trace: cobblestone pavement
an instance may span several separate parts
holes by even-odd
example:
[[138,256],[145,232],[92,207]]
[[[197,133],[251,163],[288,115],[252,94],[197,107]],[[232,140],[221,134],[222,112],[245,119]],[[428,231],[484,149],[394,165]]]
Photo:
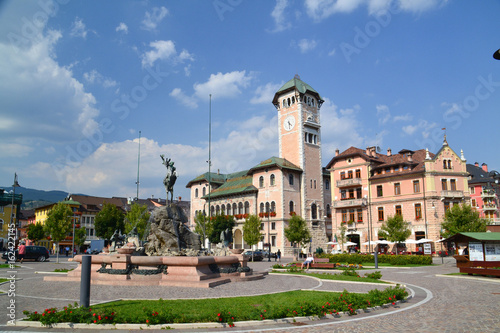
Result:
[[[408,332],[418,330],[422,332],[500,332],[500,278],[477,278],[442,276],[449,273],[458,272],[453,258],[445,258],[444,265],[441,258],[435,258],[435,266],[410,268],[379,268],[385,280],[407,285],[415,294],[413,299],[397,308],[382,309],[370,313],[336,319],[298,322],[293,324],[257,325],[253,328],[236,327],[229,329],[205,329],[200,331],[258,332],[262,331],[275,332],[384,332],[391,331]],[[91,304],[118,299],[151,299],[212,298],[264,294],[291,290],[306,289],[364,292],[374,288],[386,288],[370,284],[357,284],[322,281],[311,278],[292,276],[270,275],[261,280],[239,283],[231,283],[208,289],[148,286],[140,287],[105,286],[91,285]],[[16,269],[15,298],[8,295],[10,283],[0,285],[0,290],[7,293],[0,295],[0,304],[1,310],[0,325],[7,325],[10,301],[15,300],[16,318],[22,318],[22,310],[39,311],[49,307],[62,307],[75,302],[79,302],[79,283],[65,282],[45,282],[42,277],[58,268],[74,268],[76,264],[69,262],[64,256],[58,265],[54,259],[46,263],[26,262]],[[42,328],[35,328],[0,326],[0,331],[47,331]],[[275,262],[264,262],[248,263],[256,271],[268,270]],[[0,277],[9,278],[9,269],[0,269]],[[71,330],[85,332],[96,332],[96,330]],[[370,269],[365,272],[371,272],[376,269]],[[56,332],[64,330],[50,329]],[[197,330],[182,330],[188,332]]]

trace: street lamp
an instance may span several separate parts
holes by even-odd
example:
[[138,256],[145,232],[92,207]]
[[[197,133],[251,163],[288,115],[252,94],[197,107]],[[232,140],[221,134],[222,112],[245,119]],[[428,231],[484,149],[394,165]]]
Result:
[[[14,182],[13,186],[12,184],[13,190],[12,199],[11,214],[10,223],[11,221],[11,226],[14,226],[15,230],[15,239],[19,238],[18,237],[18,231],[17,224],[13,224],[16,223],[17,208],[16,206],[16,210],[13,213],[12,210],[14,210],[14,205],[15,191],[16,187],[20,187],[20,186],[17,180],[17,173],[15,173]],[[20,232],[19,235],[20,237]]]
[[268,249],[269,247],[268,256],[268,260],[270,263],[271,259],[271,251],[270,234],[270,212],[269,205],[266,210],[267,210],[268,224]]

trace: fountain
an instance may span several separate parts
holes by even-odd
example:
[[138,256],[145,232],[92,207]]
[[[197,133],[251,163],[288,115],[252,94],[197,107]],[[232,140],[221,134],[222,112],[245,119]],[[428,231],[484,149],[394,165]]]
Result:
[[[117,230],[113,236],[110,252],[92,256],[91,267],[91,283],[107,285],[128,285],[132,286],[151,285],[190,287],[213,287],[224,283],[254,280],[263,278],[267,273],[255,273],[247,265],[248,258],[239,251],[230,251],[227,246],[231,238],[231,230],[223,231],[223,243],[219,245],[215,255],[206,255],[201,249],[200,235],[193,232],[186,226],[187,219],[182,210],[173,202],[173,187],[176,177],[174,164],[170,159],[166,159],[161,155],[164,164],[167,168],[167,175],[163,181],[167,192],[167,202],[166,206],[154,208],[149,221],[149,234],[144,248],[139,247],[138,236],[134,230],[127,235],[123,235]],[[77,269],[68,272],[67,276],[45,276],[44,281],[80,281],[82,256],[78,255],[72,260],[80,263]],[[169,192],[172,200],[168,201]]]

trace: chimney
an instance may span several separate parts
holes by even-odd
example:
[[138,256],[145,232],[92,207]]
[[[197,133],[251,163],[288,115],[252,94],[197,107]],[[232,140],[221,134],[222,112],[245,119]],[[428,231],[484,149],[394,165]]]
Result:
[[480,166],[482,167],[483,171],[488,172],[488,167],[486,163],[484,163]]
[[220,169],[218,169],[217,172],[218,175],[220,175]]
[[411,153],[408,153],[407,157],[408,161],[409,162],[413,162],[413,158]]
[[335,156],[339,156],[339,150],[338,147],[335,151]]
[[477,162],[476,161],[474,165],[477,167],[479,167],[479,163]]
[[366,154],[366,155],[370,156],[371,155],[371,151],[370,147],[367,147],[365,152]]
[[387,151],[387,156],[392,156],[392,152],[391,148],[388,148]]
[[371,148],[371,153],[372,157],[376,157],[376,148],[374,147]]

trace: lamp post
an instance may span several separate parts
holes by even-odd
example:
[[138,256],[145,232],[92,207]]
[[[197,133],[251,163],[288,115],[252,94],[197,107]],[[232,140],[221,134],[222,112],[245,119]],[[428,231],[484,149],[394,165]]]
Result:
[[[17,239],[18,237],[18,229],[16,220],[17,210],[17,206],[15,210],[14,209],[14,205],[15,191],[16,187],[20,187],[20,186],[17,180],[17,173],[15,173],[14,182],[12,186],[13,188],[12,200],[11,213],[11,219],[10,217],[11,226],[14,226],[15,230],[15,239]],[[20,237],[20,231],[19,233],[19,237]]]
[[270,234],[270,210],[268,206],[267,208],[268,226],[268,249],[269,247],[268,256],[268,262],[272,261],[271,260],[271,251]]

